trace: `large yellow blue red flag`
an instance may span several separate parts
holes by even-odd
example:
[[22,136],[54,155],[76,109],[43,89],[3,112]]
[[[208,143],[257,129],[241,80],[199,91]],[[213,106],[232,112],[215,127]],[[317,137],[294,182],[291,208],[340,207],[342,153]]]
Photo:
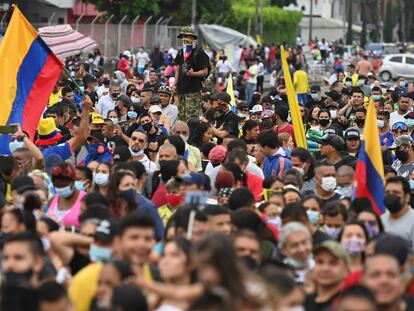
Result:
[[377,119],[374,104],[370,103],[368,106],[366,120],[364,128],[364,139],[362,142],[354,176],[353,187],[353,198],[364,197],[368,198],[371,202],[374,209],[379,216],[385,212],[384,199],[384,175],[382,155],[380,145],[379,134],[377,126]]
[[230,103],[230,107],[233,112],[236,112],[237,108],[237,107],[234,94],[233,87],[233,80],[232,75],[230,72],[228,79],[227,87],[226,89],[226,93],[230,95],[231,99]]
[[[0,45],[0,125],[7,125],[17,123],[21,125],[23,130],[27,132],[32,139],[34,136],[37,126],[45,107],[48,102],[48,98],[54,87],[63,67],[63,63],[57,58],[18,8],[14,6],[13,13],[4,37]],[[0,152],[4,153],[5,149],[5,143],[8,147],[8,136],[2,135],[0,143]]]
[[305,135],[305,132],[300,112],[296,94],[294,88],[291,77],[288,65],[285,50],[281,44],[281,54],[283,74],[286,87],[286,90],[292,122],[296,144],[297,147],[301,147],[307,149],[307,143]]

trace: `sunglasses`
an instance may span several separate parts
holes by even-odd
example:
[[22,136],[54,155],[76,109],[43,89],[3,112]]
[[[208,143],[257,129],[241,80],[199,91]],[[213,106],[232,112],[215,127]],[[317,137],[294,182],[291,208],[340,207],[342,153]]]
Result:
[[392,127],[392,131],[395,131],[400,129],[400,130],[404,131],[408,131],[408,129],[407,125],[401,122],[399,122],[395,123]]

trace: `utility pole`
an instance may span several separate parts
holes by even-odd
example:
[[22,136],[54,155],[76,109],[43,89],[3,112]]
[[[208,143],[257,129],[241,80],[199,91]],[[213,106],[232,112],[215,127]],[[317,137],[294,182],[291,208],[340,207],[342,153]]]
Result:
[[255,3],[255,35],[259,34],[259,0],[256,0]]
[[196,0],[192,0],[192,17],[191,26],[194,30],[195,32],[196,30]]
[[260,0],[261,4],[260,2],[260,35],[262,41],[263,39],[263,27],[264,19],[263,21],[264,17],[264,0]]
[[313,36],[312,32],[313,24],[313,0],[310,0],[310,7],[309,24],[309,42],[312,41],[312,36]]

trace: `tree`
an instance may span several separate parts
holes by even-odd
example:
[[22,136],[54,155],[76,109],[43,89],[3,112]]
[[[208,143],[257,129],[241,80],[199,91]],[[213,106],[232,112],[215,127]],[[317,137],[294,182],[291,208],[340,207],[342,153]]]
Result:
[[387,8],[384,24],[383,33],[384,41],[387,42],[392,42],[393,40],[393,33],[396,21],[395,13],[395,9],[393,5],[394,4],[388,3]]
[[361,0],[361,10],[362,28],[360,38],[360,46],[364,49],[367,42],[367,29],[366,10],[366,0]]
[[105,12],[109,15],[113,14],[115,21],[119,21],[123,16],[128,15],[129,19],[133,19],[136,15],[155,15],[159,14],[160,10],[158,3],[158,1],[148,0],[81,0],[85,3],[90,3],[95,5],[97,10],[101,12]]
[[291,4],[297,5],[297,1],[295,0],[270,0],[270,4],[272,5],[281,7],[285,6],[289,6]]

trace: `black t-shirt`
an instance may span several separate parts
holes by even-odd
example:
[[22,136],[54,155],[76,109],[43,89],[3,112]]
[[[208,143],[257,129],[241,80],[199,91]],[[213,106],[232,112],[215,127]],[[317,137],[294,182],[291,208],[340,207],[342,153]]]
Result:
[[319,199],[321,203],[321,208],[325,207],[328,203],[339,200],[341,199],[341,195],[340,195],[337,193],[335,193],[331,198],[327,199],[323,199],[319,198]]
[[108,139],[108,143],[112,149],[114,149],[118,146],[122,146],[121,145],[127,146],[127,145],[123,139],[119,136],[118,135],[114,135],[114,136]]
[[330,307],[335,300],[340,295],[339,291],[338,293],[332,296],[331,298],[324,302],[315,302],[316,294],[311,294],[307,295],[304,306],[306,311],[324,311],[331,310]]
[[153,93],[157,93],[159,88],[161,85],[162,84],[158,81],[157,80],[155,84],[151,84],[149,80],[148,82],[145,83],[143,89],[152,89]]
[[218,119],[217,118],[216,128],[220,128],[223,124],[223,130],[227,131],[229,134],[238,137],[239,131],[238,123],[239,121],[239,117],[230,110],[227,112],[222,116]]
[[199,47],[195,47],[185,62],[182,49],[180,49],[175,59],[175,63],[179,66],[179,76],[177,84],[177,89],[179,94],[183,94],[196,93],[201,91],[202,87],[203,78],[195,77],[187,77],[186,72],[191,68],[195,72],[209,67],[209,58],[207,54]]
[[96,92],[94,91],[91,92],[85,91],[85,94],[89,96],[94,106],[95,105],[96,105],[98,101],[98,97]]
[[74,249],[74,254],[71,260],[68,265],[71,270],[72,275],[74,275],[86,266],[91,262],[89,258],[90,257],[85,256],[82,254],[76,249]]

